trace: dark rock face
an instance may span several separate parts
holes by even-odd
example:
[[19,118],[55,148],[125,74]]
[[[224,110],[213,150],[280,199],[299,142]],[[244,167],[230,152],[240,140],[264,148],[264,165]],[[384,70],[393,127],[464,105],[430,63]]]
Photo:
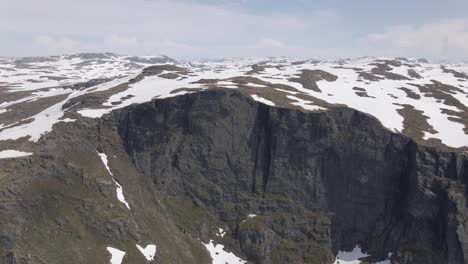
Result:
[[[127,152],[141,173],[150,177],[158,189],[169,199],[192,201],[193,206],[206,209],[223,222],[230,226],[231,238],[238,241],[240,251],[253,263],[331,263],[335,252],[341,249],[349,250],[359,243],[379,261],[392,251],[394,263],[468,263],[467,196],[466,184],[468,180],[467,160],[464,156],[419,146],[407,138],[384,129],[375,119],[349,108],[335,109],[322,113],[304,113],[287,109],[273,108],[255,102],[237,92],[217,90],[161,100],[128,108],[115,113],[115,122]],[[199,229],[199,236],[206,237],[209,232]],[[250,213],[258,216],[243,222]]]
[[[135,245],[157,244],[156,263],[210,263],[208,253],[201,243],[212,239],[251,263],[271,264],[275,263],[332,263],[338,250],[350,250],[357,244],[373,256],[367,262],[383,261],[391,251],[393,264],[455,264],[468,263],[468,159],[463,155],[420,146],[407,138],[384,129],[375,118],[348,108],[337,108],[322,112],[309,113],[263,105],[238,91],[217,89],[154,101],[117,110],[99,120],[85,119],[72,123],[58,123],[53,131],[39,141],[34,155],[22,159],[0,160],[0,263],[105,263],[110,259],[105,247],[111,246],[127,252],[123,263],[147,263]],[[131,209],[127,209],[116,197],[116,185],[96,153],[106,153],[113,176],[120,184]],[[215,235],[220,227],[227,231],[224,237]]]

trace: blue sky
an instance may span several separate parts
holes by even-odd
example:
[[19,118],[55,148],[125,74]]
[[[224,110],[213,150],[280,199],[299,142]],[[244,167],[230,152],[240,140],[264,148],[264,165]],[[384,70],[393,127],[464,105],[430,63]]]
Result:
[[2,15],[0,19],[0,56],[23,56],[106,51],[136,55],[165,54],[178,58],[189,58],[245,56],[285,56],[309,58],[336,58],[370,56],[386,56],[423,57],[436,60],[445,59],[455,60],[468,59],[468,0],[413,0],[409,1],[343,0],[312,1],[300,0],[84,0],[0,0]]

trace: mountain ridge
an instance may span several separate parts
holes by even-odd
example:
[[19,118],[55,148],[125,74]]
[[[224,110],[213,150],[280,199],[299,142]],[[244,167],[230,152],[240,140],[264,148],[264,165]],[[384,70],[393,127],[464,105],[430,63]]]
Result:
[[[468,162],[465,156],[418,145],[408,138],[384,129],[375,118],[348,108],[337,108],[329,111],[305,113],[301,111],[265,105],[236,90],[217,89],[157,100],[116,110],[100,119],[89,119],[85,122],[58,123],[52,132],[38,141],[40,147],[35,155],[17,159],[0,160],[3,175],[0,195],[5,202],[0,211],[5,216],[12,211],[17,213],[10,223],[2,228],[2,255],[19,263],[59,263],[59,259],[80,263],[106,262],[105,247],[115,247],[127,253],[123,263],[147,263],[135,245],[156,244],[156,263],[209,263],[210,256],[202,245],[213,240],[238,256],[253,263],[331,263],[339,250],[351,251],[358,243],[372,255],[371,262],[381,261],[391,252],[394,263],[462,263],[467,249],[463,235],[463,216],[466,212],[466,183]],[[79,234],[79,238],[70,239],[74,249],[55,245],[56,250],[40,251],[42,246],[33,243],[42,233],[57,229],[55,238],[49,237],[50,243],[68,234]],[[109,169],[122,187],[129,209],[116,196],[115,187],[97,153],[105,153],[109,161]],[[30,232],[22,230],[25,219],[37,219]],[[447,231],[443,239],[435,224]],[[219,236],[219,227],[227,235]],[[87,254],[90,242],[94,249]],[[28,249],[29,254],[22,253],[21,248]]]
[[[58,263],[105,263],[112,259],[122,259],[123,263],[320,263],[329,264],[348,260],[382,264],[463,263],[468,262],[467,211],[468,192],[467,127],[468,78],[463,72],[466,65],[444,65],[398,59],[366,59],[336,62],[298,61],[285,59],[222,61],[188,64],[173,62],[148,65],[140,62],[138,68],[126,68],[123,57],[110,64],[84,64],[73,59],[57,67],[56,71],[92,71],[96,79],[66,80],[48,80],[33,72],[48,69],[41,63],[23,68],[7,63],[0,71],[4,78],[0,85],[0,220],[0,258],[7,264]],[[24,74],[20,82],[15,75],[18,71]]]

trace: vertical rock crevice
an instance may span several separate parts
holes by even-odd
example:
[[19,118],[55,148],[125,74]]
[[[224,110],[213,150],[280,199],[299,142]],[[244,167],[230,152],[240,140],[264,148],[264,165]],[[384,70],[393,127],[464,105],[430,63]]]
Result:
[[253,138],[254,164],[252,179],[252,192],[266,194],[268,183],[270,176],[273,143],[272,138],[272,122],[270,119],[270,108],[267,106],[262,104],[258,104],[256,114],[252,138]]

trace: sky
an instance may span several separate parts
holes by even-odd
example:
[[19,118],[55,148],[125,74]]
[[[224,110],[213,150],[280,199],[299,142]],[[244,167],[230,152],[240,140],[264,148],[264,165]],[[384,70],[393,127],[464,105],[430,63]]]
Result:
[[364,0],[130,0],[0,0],[0,57],[57,55],[84,52],[110,52],[133,55],[151,55],[162,54],[179,59],[243,57],[283,56],[301,58],[353,58],[365,56],[425,58],[432,60],[468,60],[468,0],[396,0],[388,1]]

